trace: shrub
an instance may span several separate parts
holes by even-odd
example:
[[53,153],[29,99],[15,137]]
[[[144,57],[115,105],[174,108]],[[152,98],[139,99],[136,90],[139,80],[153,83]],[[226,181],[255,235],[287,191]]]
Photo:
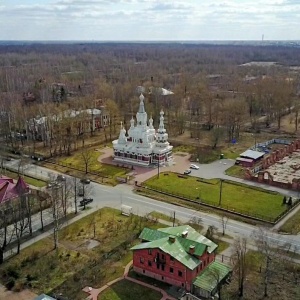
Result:
[[27,274],[26,276],[26,280],[29,282],[35,280],[37,280],[37,276],[32,274]]
[[17,281],[16,281],[12,289],[14,292],[19,292],[23,290],[24,288],[24,282],[19,280]]
[[287,203],[287,199],[285,195],[283,198],[283,204],[286,204]]
[[8,266],[5,271],[4,269],[4,274],[8,277],[15,278],[13,279],[18,279],[20,276],[19,268],[16,266],[11,266],[13,265],[9,266]]
[[80,274],[75,273],[73,276],[73,281],[75,282],[79,282],[81,278]]
[[5,286],[8,290],[12,290],[13,286],[14,288],[15,283],[15,279],[13,278],[8,278],[10,279],[6,282]]

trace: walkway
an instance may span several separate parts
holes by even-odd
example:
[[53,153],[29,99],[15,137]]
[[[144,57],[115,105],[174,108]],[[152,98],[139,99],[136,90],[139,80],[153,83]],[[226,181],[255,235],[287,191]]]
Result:
[[[186,153],[177,152],[173,153],[174,160],[174,164],[170,166],[160,166],[160,172],[164,172],[169,171],[173,172],[182,173],[187,169],[188,169],[191,163],[189,160],[190,154]],[[151,178],[157,174],[158,174],[158,168],[153,166],[149,167],[145,167],[134,165],[134,169],[132,173],[135,181],[142,182]],[[113,149],[108,147],[100,151],[104,153],[98,157],[98,161],[104,163],[112,165],[123,165],[129,166],[129,163],[125,162],[122,164],[122,162],[117,162],[112,159]]]
[[[217,178],[228,180],[245,184],[251,186],[259,187],[268,190],[280,193],[287,196],[298,197],[299,195],[298,191],[294,191],[281,188],[264,184],[243,179],[244,178],[233,177],[225,174],[226,170],[235,164],[235,160],[231,159],[221,159],[208,164],[203,164],[195,163],[199,166],[199,170],[192,170],[191,176],[208,179]],[[183,173],[187,169],[188,169],[191,163],[189,159],[190,159],[190,154],[186,153],[177,152],[173,153],[174,161],[174,165],[160,168],[160,172],[172,172]],[[156,167],[150,167],[148,168],[144,167],[134,166],[134,171],[133,173],[135,181],[142,182],[156,175],[158,171]],[[112,160],[113,149],[108,147],[102,151],[103,153],[98,159],[98,161],[109,164],[117,165],[117,163]],[[118,162],[119,166],[122,163]]]
[[125,279],[127,280],[143,286],[147,288],[155,290],[161,293],[163,297],[159,300],[176,300],[176,299],[170,296],[163,290],[159,288],[141,281],[130,277],[128,276],[129,270],[132,265],[132,261],[130,261],[126,266],[124,271],[124,275],[112,281],[111,281],[103,286],[101,288],[97,289],[90,287],[85,287],[85,288],[81,290],[89,294],[89,296],[85,299],[96,300],[97,300],[100,293],[111,286],[117,282],[118,282]]

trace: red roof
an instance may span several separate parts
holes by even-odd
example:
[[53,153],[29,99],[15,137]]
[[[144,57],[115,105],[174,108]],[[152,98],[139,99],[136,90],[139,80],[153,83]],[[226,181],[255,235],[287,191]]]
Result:
[[6,177],[2,176],[4,177],[0,177],[0,204],[6,201],[8,201],[19,196],[24,193],[26,193],[29,191],[29,187],[23,179],[21,176],[16,183],[13,182],[15,181],[11,178]]

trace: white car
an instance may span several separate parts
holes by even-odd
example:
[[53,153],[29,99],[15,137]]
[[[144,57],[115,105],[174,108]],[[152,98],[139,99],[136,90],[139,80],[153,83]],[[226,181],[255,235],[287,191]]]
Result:
[[194,164],[191,164],[190,167],[192,169],[198,170],[199,168],[200,167]]

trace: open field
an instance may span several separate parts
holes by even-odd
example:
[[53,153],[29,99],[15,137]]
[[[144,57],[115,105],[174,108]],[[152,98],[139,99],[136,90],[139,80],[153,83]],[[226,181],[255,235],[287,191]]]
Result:
[[300,211],[298,211],[291,217],[280,227],[279,231],[282,232],[292,234],[298,234],[300,231]]
[[[46,182],[41,180],[26,176],[22,176],[26,183],[33,186],[38,187],[42,187],[46,186]],[[18,179],[18,174],[15,172],[10,171],[6,170],[2,173],[2,174],[6,176],[14,179]]]
[[243,178],[245,173],[245,171],[243,167],[236,165],[235,165],[231,167],[225,171],[225,174],[233,177]]
[[[81,151],[74,152],[73,156],[60,157],[55,159],[52,163],[44,162],[43,165],[48,168],[80,178],[87,177],[92,180],[97,182],[109,184],[113,185],[117,184],[116,177],[125,177],[127,170],[123,168],[112,165],[107,164],[103,164],[98,161],[98,157],[102,154],[94,148],[92,149],[84,149],[83,155]],[[85,169],[84,156],[89,157],[88,168],[88,174],[85,174]],[[103,178],[102,176],[106,177],[108,178]]]
[[94,213],[63,229],[59,233],[59,248],[55,250],[52,236],[40,241],[25,249],[18,255],[1,265],[0,272],[1,282],[14,291],[18,291],[25,288],[29,288],[38,294],[43,292],[48,293],[60,293],[72,299],[82,299],[88,295],[80,290],[86,286],[100,287],[110,281],[123,275],[124,267],[132,258],[132,253],[128,250],[134,243],[138,242],[137,235],[143,227],[163,227],[163,225],[135,216],[128,217],[122,216],[118,210],[105,208]]
[[[121,168],[111,165],[106,165],[102,164],[97,160],[100,155],[102,153],[96,150],[90,150],[90,153],[87,155],[90,155],[90,160],[88,166],[88,172],[97,173],[98,173],[105,176],[109,176],[111,177],[124,175],[126,172]],[[80,151],[77,151],[71,156],[57,159],[57,163],[77,169],[83,171],[85,170],[84,158]],[[84,152],[88,151],[85,148]]]
[[282,196],[276,193],[267,191],[257,188],[251,188],[245,185],[232,183],[234,182],[223,181],[222,186],[222,191],[220,194],[221,188],[220,181],[216,179],[208,180],[204,180],[190,176],[184,176],[173,173],[162,173],[159,179],[155,178],[150,179],[145,182],[145,186],[176,195],[185,197],[196,201],[200,200],[205,203],[216,206],[221,202],[221,207],[226,208],[257,217],[263,218],[267,220],[273,220],[286,210],[286,206],[282,205]]
[[162,296],[161,297],[161,293],[158,292],[135,283],[124,280],[123,280],[114,284],[110,287],[101,293],[98,297],[99,300],[136,300],[145,299],[145,295],[147,295],[147,300],[160,300]]

